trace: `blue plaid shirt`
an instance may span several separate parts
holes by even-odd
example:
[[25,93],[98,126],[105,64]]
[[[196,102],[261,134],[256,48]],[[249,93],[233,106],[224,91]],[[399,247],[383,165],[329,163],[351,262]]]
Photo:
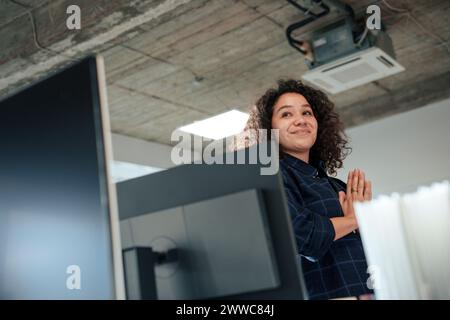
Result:
[[291,216],[299,255],[308,292],[310,299],[327,299],[351,296],[357,296],[368,293],[373,293],[366,284],[368,278],[367,265],[359,232],[352,233],[334,242],[335,232],[330,218],[344,216],[338,197],[338,191],[346,191],[346,184],[340,180],[327,176],[323,162],[318,163],[317,168],[301,160],[286,154],[280,162],[280,167],[283,177],[289,209]]

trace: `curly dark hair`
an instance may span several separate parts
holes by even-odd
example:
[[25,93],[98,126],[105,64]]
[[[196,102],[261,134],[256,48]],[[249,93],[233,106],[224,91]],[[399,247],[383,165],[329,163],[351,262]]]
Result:
[[[343,160],[351,151],[344,130],[343,123],[340,121],[338,113],[334,110],[334,103],[330,101],[325,93],[304,84],[300,80],[286,79],[277,80],[278,88],[270,88],[259,98],[251,110],[249,119],[246,126],[245,131],[252,129],[267,129],[270,136],[273,108],[280,96],[286,93],[298,93],[305,97],[311,106],[315,117],[318,123],[317,139],[310,151],[310,163],[315,164],[321,159],[325,164],[328,174],[332,175],[336,175],[336,169],[341,168],[343,164]],[[279,156],[283,157],[282,149]]]

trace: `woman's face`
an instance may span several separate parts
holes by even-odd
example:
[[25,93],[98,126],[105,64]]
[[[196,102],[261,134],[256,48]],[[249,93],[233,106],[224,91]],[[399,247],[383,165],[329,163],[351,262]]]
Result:
[[279,141],[281,146],[281,150],[288,153],[309,152],[309,151],[316,141],[318,124],[311,107],[305,97],[297,93],[286,93],[280,96],[274,107],[272,118],[272,129],[279,129]]

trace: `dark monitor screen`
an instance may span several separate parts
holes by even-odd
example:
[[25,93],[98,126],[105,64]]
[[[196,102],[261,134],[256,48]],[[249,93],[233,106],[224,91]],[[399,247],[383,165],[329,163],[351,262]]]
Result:
[[112,299],[120,297],[120,260],[114,248],[121,244],[115,244],[114,206],[107,174],[108,144],[105,134],[109,126],[105,118],[104,102],[103,66],[100,57],[90,57],[0,101],[0,299]]

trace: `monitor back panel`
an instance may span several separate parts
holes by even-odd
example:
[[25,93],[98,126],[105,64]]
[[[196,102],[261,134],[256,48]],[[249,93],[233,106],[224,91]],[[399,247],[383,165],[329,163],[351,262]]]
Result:
[[[117,185],[119,212],[121,223],[122,243],[125,248],[136,245],[153,247],[162,251],[175,246],[181,247],[185,259],[184,266],[174,264],[156,268],[160,289],[160,297],[175,298],[217,297],[247,299],[301,299],[305,297],[304,284],[301,277],[301,268],[298,263],[290,218],[286,204],[281,175],[261,176],[259,165],[214,165],[192,164],[181,166],[146,176],[122,182]],[[189,248],[197,248],[198,252],[189,252]],[[254,280],[248,271],[253,268]],[[170,276],[173,280],[167,281]],[[247,262],[249,267],[244,266]]]
[[190,299],[213,298],[254,291],[276,288],[279,282],[272,244],[268,230],[267,219],[260,195],[253,189],[139,216],[121,222],[122,238],[127,240],[123,243],[124,247],[140,246],[145,247],[151,246],[154,251],[163,252],[173,248],[178,250],[178,261],[155,266],[158,299]]

